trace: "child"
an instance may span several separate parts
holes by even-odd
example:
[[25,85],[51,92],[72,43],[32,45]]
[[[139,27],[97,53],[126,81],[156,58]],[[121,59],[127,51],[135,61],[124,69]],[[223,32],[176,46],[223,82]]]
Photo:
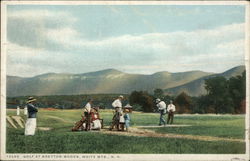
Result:
[[129,113],[129,109],[125,109],[124,112],[125,112],[124,117],[126,130],[128,133],[129,129],[130,118]]

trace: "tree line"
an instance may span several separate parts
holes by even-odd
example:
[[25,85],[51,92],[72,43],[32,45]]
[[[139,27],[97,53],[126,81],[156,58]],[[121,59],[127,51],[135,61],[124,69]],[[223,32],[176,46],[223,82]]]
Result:
[[[101,109],[110,108],[112,107],[111,104],[119,95],[120,94],[91,94],[87,95],[63,95],[43,96],[34,96],[37,100],[37,106],[43,108],[48,108],[67,109],[79,109],[84,107],[90,98],[94,100],[94,106],[97,106],[101,108]],[[29,96],[24,96],[20,97],[13,97],[7,98],[7,107],[10,108],[16,108],[16,106],[25,106],[27,100]],[[127,100],[128,95],[122,95],[126,98],[125,99],[124,103],[128,103],[128,98]]]
[[164,101],[168,104],[170,100],[173,100],[177,110],[177,113],[217,113],[215,114],[222,113],[230,113],[234,114],[245,113],[246,103],[246,72],[244,71],[241,75],[235,76],[228,79],[222,76],[216,76],[205,80],[205,88],[207,93],[198,97],[190,97],[187,93],[183,92],[175,97],[173,96],[165,95],[163,89],[155,89],[153,95],[151,95],[146,91],[133,91],[129,97],[129,102],[133,105],[139,110],[146,112],[150,112],[157,111],[154,101],[157,97]]
[[[134,110],[138,111],[149,112],[157,112],[156,104],[155,101],[157,97],[164,101],[168,104],[170,100],[173,100],[177,110],[177,113],[230,113],[234,114],[239,113],[245,113],[246,89],[246,72],[244,72],[240,75],[236,76],[227,79],[221,76],[216,76],[205,80],[205,88],[207,93],[198,97],[193,97],[184,92],[181,93],[176,96],[172,96],[165,94],[162,89],[155,89],[153,93],[151,94],[146,91],[134,91],[129,94],[124,95],[125,98],[123,102],[125,106],[128,102],[132,105]],[[91,95],[78,95],[44,96],[33,96],[37,98],[37,105],[40,107],[49,108],[47,107],[62,109],[72,109],[83,108],[89,98],[93,98],[95,106],[98,106],[103,109],[107,109],[112,108],[111,103],[116,99],[119,94],[93,94]],[[16,108],[17,105],[24,106],[28,97],[12,97],[7,99],[7,108]]]

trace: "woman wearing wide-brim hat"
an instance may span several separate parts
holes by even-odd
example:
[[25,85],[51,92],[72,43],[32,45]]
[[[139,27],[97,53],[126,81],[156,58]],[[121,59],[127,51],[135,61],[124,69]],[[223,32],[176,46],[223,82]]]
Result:
[[36,126],[37,123],[36,118],[38,110],[38,109],[34,104],[35,101],[36,103],[36,99],[32,97],[29,97],[27,101],[28,115],[28,116],[25,126],[25,135],[33,135],[35,134]]

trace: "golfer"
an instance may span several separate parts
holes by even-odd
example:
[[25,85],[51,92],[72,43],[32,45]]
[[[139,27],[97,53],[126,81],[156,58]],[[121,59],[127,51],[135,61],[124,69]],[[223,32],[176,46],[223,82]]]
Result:
[[32,97],[29,97],[27,103],[28,112],[28,116],[25,126],[25,135],[33,135],[35,134],[36,126],[37,122],[36,124],[36,118],[38,110],[38,109],[34,104],[36,101],[36,99]]
[[93,102],[92,98],[91,100],[90,98],[85,106],[84,110],[84,114],[86,121],[85,131],[89,131],[90,129],[91,115],[91,111]]
[[113,108],[115,108],[115,113],[113,117],[112,122],[110,129],[111,130],[113,129],[116,124],[117,131],[118,130],[119,130],[120,117],[124,116],[122,114],[122,101],[124,97],[121,95],[112,103]]
[[166,122],[164,118],[163,118],[166,113],[166,105],[164,101],[161,101],[159,98],[157,99],[156,100],[157,105],[155,106],[157,106],[160,113],[160,120],[159,125],[160,127],[163,123],[165,126]]
[[168,123],[172,124],[173,122],[174,117],[174,113],[176,110],[175,105],[174,105],[172,100],[170,100],[170,103],[167,108],[168,115],[167,124],[170,124]]

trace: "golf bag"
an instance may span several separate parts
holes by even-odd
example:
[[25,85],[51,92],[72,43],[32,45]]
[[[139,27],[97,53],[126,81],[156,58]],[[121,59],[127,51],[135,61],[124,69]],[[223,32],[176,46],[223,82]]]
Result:
[[85,120],[83,116],[81,120],[76,122],[72,129],[72,131],[79,131],[79,129],[84,125],[82,124],[86,121]]

